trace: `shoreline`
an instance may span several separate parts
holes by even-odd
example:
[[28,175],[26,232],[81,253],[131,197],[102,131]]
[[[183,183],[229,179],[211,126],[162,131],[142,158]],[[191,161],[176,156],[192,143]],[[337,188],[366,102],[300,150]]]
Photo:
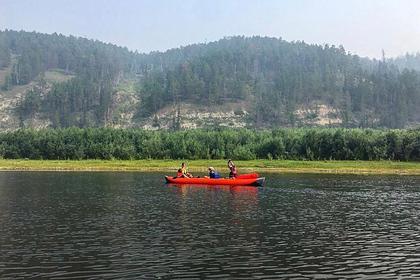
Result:
[[[213,166],[222,173],[227,173],[226,160],[8,160],[0,159],[0,171],[38,171],[93,172],[168,172],[168,174],[175,173],[183,161],[187,163],[188,168],[190,172],[207,172],[207,166]],[[312,174],[343,174],[366,175],[420,175],[420,162],[373,161],[303,161],[281,160],[253,160],[249,161],[234,161],[240,173],[252,172],[271,173],[289,173]]]

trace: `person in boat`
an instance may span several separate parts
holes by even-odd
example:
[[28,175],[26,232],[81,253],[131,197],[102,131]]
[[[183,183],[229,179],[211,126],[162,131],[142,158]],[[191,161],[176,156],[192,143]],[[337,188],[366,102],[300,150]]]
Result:
[[181,168],[179,169],[178,169],[177,173],[176,178],[185,178],[186,177],[184,173],[183,173]]
[[183,175],[183,177],[187,178],[191,178],[193,177],[191,173],[188,173],[186,166],[187,165],[183,162],[181,165],[181,171]]
[[231,159],[229,159],[228,162],[228,167],[230,171],[229,176],[229,178],[236,178],[237,176],[237,170],[235,165]]
[[209,178],[213,179],[217,179],[221,178],[220,174],[212,167],[210,167],[208,168],[209,172]]

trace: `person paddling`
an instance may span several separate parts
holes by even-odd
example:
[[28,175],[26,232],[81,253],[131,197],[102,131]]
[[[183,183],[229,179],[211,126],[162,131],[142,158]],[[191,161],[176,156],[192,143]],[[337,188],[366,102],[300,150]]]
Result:
[[181,165],[181,171],[183,175],[183,177],[192,178],[193,176],[192,174],[187,172],[186,164],[183,162]]
[[229,178],[236,178],[237,176],[237,170],[235,165],[231,159],[229,159],[228,162],[228,167],[230,171],[229,176]]

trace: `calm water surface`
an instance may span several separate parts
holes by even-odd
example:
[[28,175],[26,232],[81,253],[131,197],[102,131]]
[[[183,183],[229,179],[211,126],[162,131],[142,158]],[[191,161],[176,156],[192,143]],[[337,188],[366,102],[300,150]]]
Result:
[[171,186],[163,184],[163,174],[147,173],[69,173],[30,172],[0,172],[0,279],[9,279],[200,279],[420,279],[420,177],[285,175],[268,175],[266,188],[240,187]]

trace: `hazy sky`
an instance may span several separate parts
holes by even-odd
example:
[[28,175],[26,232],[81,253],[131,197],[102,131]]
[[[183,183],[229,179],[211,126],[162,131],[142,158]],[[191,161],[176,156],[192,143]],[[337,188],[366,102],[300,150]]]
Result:
[[171,0],[0,0],[0,30],[8,29],[69,34],[90,38],[113,43],[143,52],[155,50],[163,50],[193,43],[213,41],[230,35],[258,35],[278,37],[288,40],[303,40],[309,43],[317,43],[342,44],[348,50],[363,56],[380,57],[382,48],[388,57],[399,55],[408,52],[420,52],[420,0]]

